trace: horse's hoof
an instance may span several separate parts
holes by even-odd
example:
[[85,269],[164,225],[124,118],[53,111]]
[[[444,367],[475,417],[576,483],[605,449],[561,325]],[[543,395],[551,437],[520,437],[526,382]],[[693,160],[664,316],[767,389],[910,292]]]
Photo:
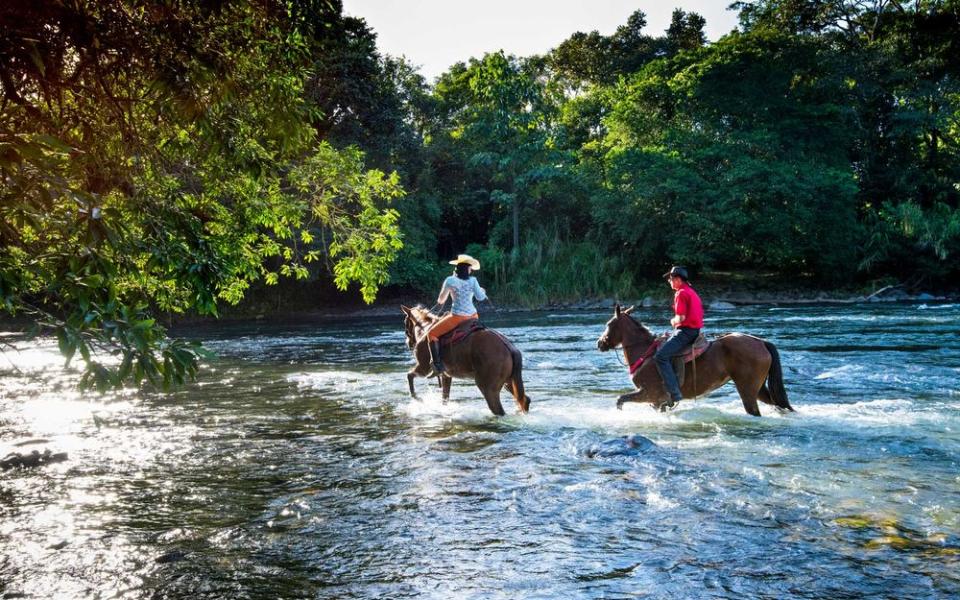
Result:
[[617,401],[616,406],[617,410],[622,410],[623,404],[623,402],[621,401]]
[[679,405],[679,401],[669,400],[658,405],[656,408],[659,412],[664,413],[671,412]]

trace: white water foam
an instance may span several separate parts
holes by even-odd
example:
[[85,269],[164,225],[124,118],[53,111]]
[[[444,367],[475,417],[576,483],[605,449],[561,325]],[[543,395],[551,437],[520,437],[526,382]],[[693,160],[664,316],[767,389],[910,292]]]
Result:
[[300,387],[324,390],[332,390],[343,392],[350,391],[367,379],[368,375],[358,372],[338,370],[337,371],[315,372],[305,372],[289,374],[286,379],[291,382],[295,383]]
[[909,399],[895,398],[893,399],[882,399],[852,403],[820,403],[803,406],[800,410],[805,418],[801,423],[812,426],[825,421],[846,427],[869,428],[888,428],[894,430],[909,429],[919,425],[933,426],[940,429],[958,418],[948,416],[949,411],[944,409],[940,402],[938,410],[931,410]]
[[916,307],[919,310],[935,310],[948,309],[960,307],[960,304],[952,304],[932,305],[922,304]]
[[861,372],[865,370],[863,366],[854,364],[845,364],[836,368],[825,371],[815,376],[814,379],[817,380],[832,379],[838,377],[847,377],[854,373]]
[[441,392],[435,388],[431,388],[426,392],[421,392],[418,399],[410,399],[405,403],[400,405],[400,410],[411,418],[433,424],[439,421],[474,422],[483,422],[495,417],[488,409],[485,402],[478,392],[476,401],[461,399],[443,401]]

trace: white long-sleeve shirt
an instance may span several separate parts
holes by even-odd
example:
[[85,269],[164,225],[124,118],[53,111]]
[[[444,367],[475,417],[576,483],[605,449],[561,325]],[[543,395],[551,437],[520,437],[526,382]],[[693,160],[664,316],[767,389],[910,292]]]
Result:
[[451,310],[453,314],[467,316],[477,313],[473,300],[474,296],[479,301],[487,299],[486,292],[479,284],[477,279],[472,276],[465,280],[454,276],[449,276],[444,282],[437,303],[442,305],[451,295],[453,299]]

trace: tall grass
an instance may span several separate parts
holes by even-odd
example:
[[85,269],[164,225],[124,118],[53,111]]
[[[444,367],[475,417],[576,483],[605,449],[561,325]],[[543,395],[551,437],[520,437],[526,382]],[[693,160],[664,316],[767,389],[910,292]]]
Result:
[[494,245],[483,246],[473,245],[466,250],[481,261],[483,270],[482,282],[496,298],[505,302],[533,308],[559,302],[570,302],[603,297],[625,298],[638,297],[639,293],[634,274],[620,257],[606,255],[596,245],[586,241],[571,240],[563,228],[554,223],[528,231],[518,251],[506,251]]

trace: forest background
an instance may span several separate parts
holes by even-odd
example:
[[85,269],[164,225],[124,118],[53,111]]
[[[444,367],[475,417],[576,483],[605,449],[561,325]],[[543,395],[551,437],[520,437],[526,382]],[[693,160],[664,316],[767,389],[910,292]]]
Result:
[[665,32],[650,32],[640,10],[610,35],[576,32],[545,55],[517,57],[500,52],[468,59],[429,82],[407,61],[378,52],[375,32],[361,19],[345,15],[340,0],[275,0],[155,2],[129,0],[11,1],[0,7],[0,213],[0,301],[7,313],[57,337],[64,356],[82,358],[85,384],[103,387],[131,382],[176,383],[195,373],[202,348],[167,336],[158,315],[219,315],[225,305],[279,312],[396,295],[433,297],[452,257],[465,251],[481,260],[483,283],[499,302],[532,307],[587,298],[638,298],[649,292],[670,263],[685,264],[697,276],[823,289],[873,289],[893,283],[937,289],[955,284],[960,261],[960,0],[752,0],[737,3],[739,29],[709,44],[699,14],[677,10]]

